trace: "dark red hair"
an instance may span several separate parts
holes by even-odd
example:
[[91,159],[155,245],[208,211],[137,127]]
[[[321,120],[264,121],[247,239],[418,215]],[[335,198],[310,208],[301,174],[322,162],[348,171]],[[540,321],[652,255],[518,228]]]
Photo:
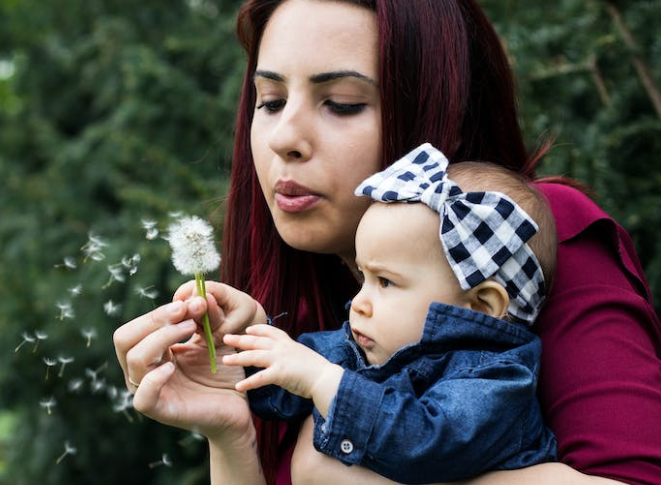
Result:
[[[452,161],[471,160],[488,160],[532,177],[532,164],[528,159],[517,117],[512,73],[498,37],[491,24],[474,0],[344,0],[376,11],[379,33],[379,61],[383,138],[383,166],[388,165],[422,142],[429,142],[443,151]],[[237,25],[238,38],[246,52],[248,61],[238,113],[231,180],[224,231],[222,280],[256,297],[271,315],[288,312],[276,323],[294,338],[303,332],[337,327],[346,316],[342,305],[359,289],[338,257],[309,253],[288,247],[277,233],[256,177],[250,144],[250,130],[255,104],[253,81],[260,39],[271,14],[284,0],[250,0],[240,9]],[[263,423],[259,428],[263,468],[270,483],[273,479],[278,458],[276,426]]]

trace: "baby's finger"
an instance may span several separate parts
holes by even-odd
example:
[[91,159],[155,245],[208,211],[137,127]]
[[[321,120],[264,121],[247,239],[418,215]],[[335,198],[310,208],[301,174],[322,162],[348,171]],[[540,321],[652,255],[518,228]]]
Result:
[[253,350],[268,350],[273,347],[273,343],[272,339],[265,337],[261,337],[249,335],[244,335],[228,334],[223,337],[223,342],[227,345],[244,351]]
[[243,352],[228,355],[224,356],[222,360],[223,364],[231,366],[238,366],[249,367],[251,366],[265,368],[273,364],[273,356],[269,351],[252,350],[248,350]]
[[258,324],[250,326],[246,329],[246,333],[253,336],[266,337],[273,339],[290,339],[289,335],[284,331],[276,327],[270,325],[264,324]]
[[245,379],[238,382],[235,387],[237,391],[241,392],[245,392],[249,390],[256,389],[274,383],[269,377],[268,369],[265,369],[254,374],[250,376]]

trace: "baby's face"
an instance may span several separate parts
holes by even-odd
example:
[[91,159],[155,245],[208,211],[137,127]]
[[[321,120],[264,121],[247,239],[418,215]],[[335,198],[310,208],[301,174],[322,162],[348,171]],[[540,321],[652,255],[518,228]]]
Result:
[[350,319],[353,338],[364,351],[370,364],[383,364],[396,350],[420,340],[429,306],[433,301],[465,307],[470,307],[466,293],[461,288],[445,257],[439,237],[440,216],[424,204],[386,203],[373,203],[360,222],[356,236],[356,263],[364,278],[362,288],[352,301]]

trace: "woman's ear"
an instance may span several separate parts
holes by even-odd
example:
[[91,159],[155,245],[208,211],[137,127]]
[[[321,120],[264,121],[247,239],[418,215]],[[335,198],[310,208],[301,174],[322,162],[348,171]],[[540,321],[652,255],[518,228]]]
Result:
[[497,318],[502,318],[506,315],[509,305],[509,295],[503,286],[495,280],[485,280],[477,286],[468,291],[468,303],[471,309],[477,311],[490,315]]

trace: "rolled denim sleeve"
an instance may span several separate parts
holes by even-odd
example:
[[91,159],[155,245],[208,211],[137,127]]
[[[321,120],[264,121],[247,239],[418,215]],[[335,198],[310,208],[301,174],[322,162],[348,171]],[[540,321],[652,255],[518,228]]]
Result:
[[345,372],[337,395],[325,420],[315,411],[314,445],[319,451],[336,458],[348,465],[360,464],[392,480],[404,483],[425,483],[465,479],[490,470],[522,467],[555,459],[555,439],[543,425],[535,395],[535,373],[523,364],[504,361],[492,361],[489,365],[479,368],[464,369],[430,387],[418,398],[412,390],[404,390],[373,382],[355,372]]

